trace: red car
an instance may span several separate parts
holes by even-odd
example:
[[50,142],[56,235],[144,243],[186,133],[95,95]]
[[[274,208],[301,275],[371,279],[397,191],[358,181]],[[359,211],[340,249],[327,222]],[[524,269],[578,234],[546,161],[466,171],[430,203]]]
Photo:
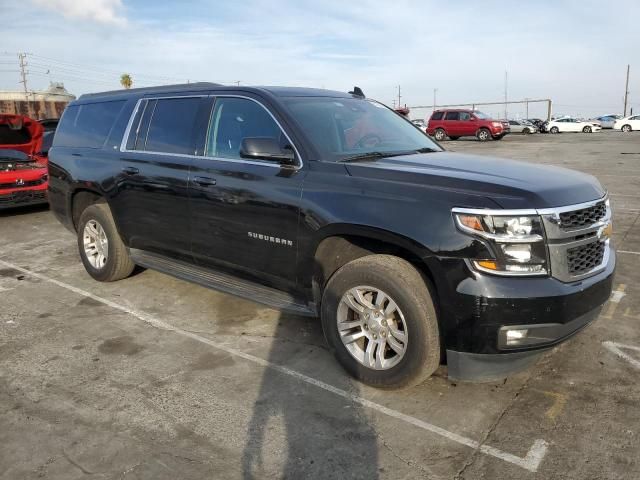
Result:
[[504,121],[496,120],[481,112],[473,110],[455,109],[435,110],[428,122],[427,133],[435,138],[436,140],[441,141],[448,137],[453,141],[463,136],[475,136],[481,141],[486,141],[490,139],[499,140],[510,132],[509,123]]
[[43,138],[44,128],[39,122],[26,116],[5,114],[0,114],[0,209],[42,203],[47,203],[48,174],[47,169],[47,157],[43,150]]

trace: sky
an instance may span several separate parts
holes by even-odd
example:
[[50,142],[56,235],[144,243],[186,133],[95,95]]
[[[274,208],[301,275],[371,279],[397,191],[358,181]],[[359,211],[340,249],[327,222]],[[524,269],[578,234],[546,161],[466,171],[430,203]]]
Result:
[[[402,105],[432,105],[435,88],[437,104],[502,101],[505,93],[505,71],[509,100],[552,98],[555,114],[590,116],[622,112],[626,66],[631,63],[630,103],[640,113],[640,3],[636,0],[598,1],[478,1],[330,0],[315,1],[243,0],[183,0],[175,3],[143,0],[0,0],[3,27],[0,39],[0,89],[20,90],[17,52],[27,52],[28,89],[45,89],[51,81],[61,81],[72,94],[118,89],[120,73],[130,73],[135,87],[201,80],[227,84],[308,86],[347,91],[357,84],[368,96],[393,106],[400,84]],[[547,106],[531,104],[529,117],[545,115]],[[509,117],[524,117],[524,106],[508,106]],[[504,107],[485,107],[487,113],[504,116]],[[413,110],[411,117],[423,116],[431,111]]]

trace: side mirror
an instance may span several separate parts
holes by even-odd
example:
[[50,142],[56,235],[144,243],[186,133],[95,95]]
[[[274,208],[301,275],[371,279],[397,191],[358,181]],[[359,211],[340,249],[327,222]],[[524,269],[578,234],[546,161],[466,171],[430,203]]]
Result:
[[256,159],[276,161],[286,165],[292,165],[295,161],[295,153],[291,147],[282,148],[278,140],[270,137],[247,137],[242,140],[241,144],[240,153],[241,157],[249,159]]

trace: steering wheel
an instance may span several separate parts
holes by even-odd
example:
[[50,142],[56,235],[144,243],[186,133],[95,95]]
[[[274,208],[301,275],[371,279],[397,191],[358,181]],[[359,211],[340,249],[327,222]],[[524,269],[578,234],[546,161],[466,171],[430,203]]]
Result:
[[368,148],[372,148],[376,146],[381,143],[382,143],[382,139],[378,135],[374,134],[368,134],[363,137],[356,143],[356,147],[365,149]]

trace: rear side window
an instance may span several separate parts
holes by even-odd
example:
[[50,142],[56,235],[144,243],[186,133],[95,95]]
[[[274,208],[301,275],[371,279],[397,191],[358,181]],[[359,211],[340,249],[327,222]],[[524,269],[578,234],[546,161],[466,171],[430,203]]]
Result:
[[446,120],[458,120],[459,116],[459,112],[446,112],[445,119]]
[[[145,143],[137,142],[135,149],[156,152],[195,155],[195,124],[201,99],[197,98],[184,98],[160,99],[156,101],[152,112],[149,116],[149,126]],[[152,107],[152,101],[147,106]]]
[[444,112],[436,112],[432,114],[431,119],[432,120],[441,120],[443,117]]
[[55,146],[68,147],[101,148],[103,147],[112,128],[126,101],[121,101],[105,102],[89,104],[73,105],[66,109],[55,136]]

